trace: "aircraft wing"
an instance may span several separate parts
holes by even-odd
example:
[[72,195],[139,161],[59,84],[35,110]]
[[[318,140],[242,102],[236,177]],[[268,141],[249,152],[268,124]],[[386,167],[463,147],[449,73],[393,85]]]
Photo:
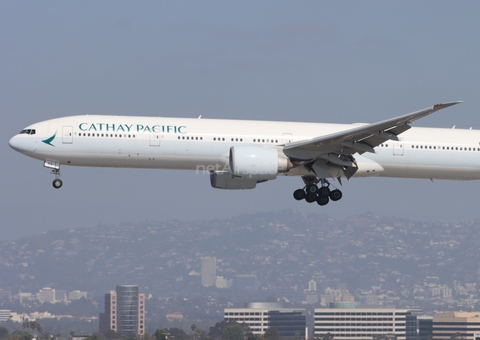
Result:
[[332,154],[328,157],[338,157],[341,155],[352,155],[355,153],[363,154],[365,152],[370,152],[375,153],[373,148],[388,140],[399,140],[397,136],[411,128],[410,124],[414,121],[447,107],[461,103],[461,101],[440,104],[418,111],[379,122],[364,125],[307,140],[294,142],[287,144],[284,148],[284,153],[293,160],[313,160],[319,158],[325,158],[325,155]]

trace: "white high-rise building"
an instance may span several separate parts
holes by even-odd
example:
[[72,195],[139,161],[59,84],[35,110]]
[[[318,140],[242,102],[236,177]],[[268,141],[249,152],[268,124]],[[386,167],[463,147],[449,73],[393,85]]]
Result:
[[214,286],[216,283],[216,258],[214,257],[202,257],[201,262],[201,282],[203,286],[207,287]]
[[46,302],[55,303],[55,289],[53,289],[49,287],[46,287],[42,289],[37,293],[37,299],[42,303]]
[[143,335],[145,332],[145,294],[139,292],[139,287],[136,285],[120,285],[116,287],[116,291],[110,291],[110,293],[105,295],[105,312],[99,314],[99,329],[101,333],[109,330],[113,330],[123,334],[134,334]]
[[316,281],[312,280],[310,280],[308,284],[308,291],[311,292],[316,292],[317,288]]

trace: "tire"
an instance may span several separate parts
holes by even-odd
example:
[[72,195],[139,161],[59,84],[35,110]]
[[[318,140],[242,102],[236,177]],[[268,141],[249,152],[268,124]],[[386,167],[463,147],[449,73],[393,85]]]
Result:
[[309,203],[312,203],[316,201],[317,199],[316,193],[308,193],[305,198],[305,201]]
[[330,192],[331,192],[329,188],[325,186],[323,186],[318,189],[319,196],[320,195],[325,196],[329,196]]
[[302,189],[298,189],[294,191],[293,195],[295,199],[299,201],[304,199],[306,196],[306,194],[304,190]]
[[52,184],[55,189],[57,189],[61,188],[63,184],[62,180],[58,179],[55,179]]
[[343,196],[341,191],[337,189],[336,189],[332,191],[331,191],[329,195],[330,199],[333,201],[337,201],[341,199],[342,197]]
[[318,190],[318,188],[316,184],[310,184],[308,185],[307,185],[305,190],[307,194],[311,193],[315,194]]
[[317,199],[317,204],[321,206],[323,206],[329,203],[329,197],[327,196],[319,196]]

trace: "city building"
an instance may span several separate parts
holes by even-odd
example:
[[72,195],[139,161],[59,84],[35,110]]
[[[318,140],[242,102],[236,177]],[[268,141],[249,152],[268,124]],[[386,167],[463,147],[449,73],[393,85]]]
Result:
[[423,316],[417,316],[418,328],[418,339],[421,340],[426,340],[430,339],[433,335],[433,317],[431,316],[425,316],[421,315]]
[[55,290],[55,301],[58,302],[66,302],[67,300],[67,294],[65,290]]
[[0,309],[0,322],[4,322],[10,319],[11,315],[11,311],[9,310],[4,309]]
[[257,290],[259,287],[259,282],[256,276],[257,275],[249,274],[240,274],[236,275],[233,282],[233,286],[235,289],[246,290]]
[[480,312],[442,312],[440,313],[436,313],[433,317],[433,339],[438,340],[442,340],[444,339],[449,340],[456,336],[458,339],[473,340],[480,336]]
[[45,287],[45,288],[39,290],[39,291],[37,294],[37,299],[42,303],[46,302],[55,303],[55,289],[53,289],[49,287]]
[[279,337],[291,337],[295,336],[306,337],[306,316],[305,309],[286,309],[282,303],[271,303],[258,302],[254,303],[247,303],[244,308],[228,308],[224,309],[224,321],[234,321],[240,323],[244,323],[248,325],[253,334],[258,335],[264,334],[269,328],[277,328]]
[[68,299],[71,301],[78,300],[82,298],[88,299],[87,298],[87,292],[83,292],[78,290],[75,290],[68,293]]
[[415,311],[402,309],[356,308],[356,303],[341,302],[339,303],[330,303],[330,308],[316,308],[314,311],[314,337],[320,337],[329,333],[337,340],[372,339],[379,336],[386,335],[395,336],[397,340],[416,340],[417,336],[417,323]]
[[317,286],[316,281],[312,280],[310,280],[308,284],[308,291],[311,292],[316,292],[317,288],[316,288]]
[[202,257],[201,260],[201,284],[206,287],[214,286],[216,283],[216,258],[214,257]]
[[317,290],[316,286],[316,281],[312,280],[311,279],[308,283],[308,288],[305,292],[306,294],[306,298],[305,300],[306,304],[317,304],[319,300],[318,297],[318,295],[316,291]]
[[100,332],[111,330],[125,334],[134,334],[143,335],[145,332],[145,296],[143,293],[139,293],[139,287],[135,285],[120,285],[116,287],[116,291],[111,291],[107,294],[105,294],[105,312],[99,314],[99,326]]
[[232,286],[232,279],[227,279],[221,276],[217,276],[216,279],[215,284],[216,288],[224,289],[227,288],[231,288]]

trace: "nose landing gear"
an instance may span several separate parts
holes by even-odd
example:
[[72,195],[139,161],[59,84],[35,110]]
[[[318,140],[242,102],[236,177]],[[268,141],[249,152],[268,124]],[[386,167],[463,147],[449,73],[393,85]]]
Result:
[[[330,183],[325,179],[317,180],[319,179],[303,179],[308,184],[302,189],[298,189],[294,191],[293,195],[296,200],[304,200],[309,203],[317,202],[318,205],[323,206],[329,203],[329,201],[339,201],[342,197],[342,192],[338,189],[330,190]],[[321,182],[320,186],[316,185]]]
[[52,170],[52,172],[51,173],[56,175],[56,177],[52,184],[55,189],[58,189],[62,187],[63,183],[63,182],[60,178],[60,172],[58,171]]
[[55,179],[52,183],[53,187],[56,189],[58,189],[62,187],[63,183],[61,179],[60,178],[60,163],[58,163],[50,161],[45,161],[44,163],[44,167],[51,169],[52,169],[50,173],[55,175]]

